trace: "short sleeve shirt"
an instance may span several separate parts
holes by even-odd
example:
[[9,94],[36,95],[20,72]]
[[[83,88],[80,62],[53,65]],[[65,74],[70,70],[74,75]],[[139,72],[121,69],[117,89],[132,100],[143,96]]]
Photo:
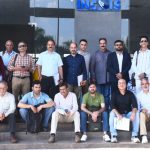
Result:
[[82,103],[86,105],[88,107],[94,106],[99,107],[104,107],[104,99],[103,95],[102,95],[98,93],[97,92],[95,97],[92,97],[89,92],[87,93],[83,96],[83,102]]
[[30,93],[25,94],[20,102],[26,104],[32,105],[35,106],[41,104],[46,103],[51,101],[51,98],[46,94],[41,92],[38,98],[35,98],[33,94],[33,92],[28,92]]
[[51,52],[45,51],[46,52],[42,52],[39,56],[39,58],[37,62],[38,65],[42,66],[41,74],[45,76],[51,77],[49,76],[56,76],[54,75],[58,74],[58,67],[62,66],[63,65],[62,60],[59,54],[55,52]]

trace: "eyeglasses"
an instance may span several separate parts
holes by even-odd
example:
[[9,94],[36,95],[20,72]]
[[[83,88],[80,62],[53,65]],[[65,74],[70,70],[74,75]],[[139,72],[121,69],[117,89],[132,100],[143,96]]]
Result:
[[115,44],[115,46],[122,46],[122,44]]
[[26,47],[26,45],[19,45],[18,48]]
[[149,42],[147,40],[144,40],[140,41],[141,43],[145,42]]

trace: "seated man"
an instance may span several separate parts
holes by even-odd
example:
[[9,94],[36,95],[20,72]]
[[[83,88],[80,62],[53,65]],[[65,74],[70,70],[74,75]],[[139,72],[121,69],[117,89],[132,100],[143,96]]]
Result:
[[[101,116],[103,116],[103,122],[104,120],[103,127],[104,134],[103,138],[105,142],[109,142],[110,140],[109,135],[108,137],[107,131],[109,131],[109,126],[107,122],[107,119],[105,119],[109,117],[105,116],[108,114],[105,112],[104,113],[105,108],[104,99],[103,95],[100,94],[96,92],[96,85],[94,84],[90,84],[89,88],[89,92],[84,95],[83,97],[83,101],[81,107],[82,112],[81,112],[80,116],[81,114],[81,132],[83,132],[83,134],[81,138],[81,141],[86,141],[87,139],[87,134],[86,136],[87,128],[87,116],[90,115],[91,115],[93,122],[96,122],[99,115],[102,115],[100,114],[105,113]],[[89,109],[92,107],[94,107],[92,106],[97,107],[97,111],[93,111],[93,112]]]
[[[54,103],[48,95],[42,92],[41,91],[41,85],[40,81],[33,81],[32,86],[32,92],[30,92],[24,95],[22,99],[19,101],[18,106],[20,108],[19,112],[20,111],[21,116],[25,122],[26,120],[27,122],[27,115],[30,108],[34,113],[38,113],[42,110],[43,110],[42,119],[43,117],[42,122],[42,126],[44,131],[48,131],[49,127],[49,120],[54,110]],[[39,107],[36,107],[37,106]]]
[[140,119],[140,134],[142,137],[142,142],[143,144],[148,143],[147,135],[146,122],[149,121],[150,121],[150,95],[149,86],[149,82],[148,78],[143,78],[141,81],[141,86],[142,90],[141,92],[137,94],[137,98],[139,103]]
[[11,94],[7,92],[8,87],[6,82],[4,81],[0,81],[0,120],[1,122],[5,120],[6,119],[7,119],[9,123],[10,135],[10,139],[12,143],[16,143],[17,141],[15,134],[16,130],[15,116],[15,112],[14,114],[16,107],[14,95]]
[[74,120],[74,124],[75,130],[74,128],[75,134],[75,142],[78,143],[80,142],[80,135],[79,137],[80,131],[80,115],[78,111],[78,108],[77,99],[76,95],[68,90],[68,85],[65,83],[61,83],[59,86],[59,90],[60,92],[56,94],[54,100],[56,109],[54,113],[52,114],[51,127],[50,137],[48,141],[50,143],[54,143],[55,141],[55,136],[57,128],[58,121],[59,122],[73,122]]
[[126,81],[123,79],[119,79],[118,82],[118,88],[119,90],[114,92],[112,95],[111,100],[111,107],[112,111],[110,113],[109,123],[110,127],[111,137],[111,141],[112,143],[116,143],[117,141],[117,132],[115,128],[114,127],[114,118],[117,117],[118,119],[122,119],[123,117],[130,118],[130,121],[132,121],[132,134],[131,141],[135,143],[139,143],[140,141],[137,136],[138,136],[139,126],[139,113],[137,112],[137,108],[138,108],[136,99],[134,95],[131,91],[126,90]]

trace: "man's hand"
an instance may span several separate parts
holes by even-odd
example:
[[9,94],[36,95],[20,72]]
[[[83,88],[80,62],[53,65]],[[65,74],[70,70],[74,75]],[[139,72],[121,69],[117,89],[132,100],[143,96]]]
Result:
[[5,116],[3,112],[1,115],[0,113],[0,121],[3,121],[5,118]]
[[136,113],[134,112],[132,112],[130,118],[131,121],[134,121],[135,119],[135,117]]
[[39,74],[38,78],[40,82],[42,79],[42,75]]
[[43,109],[43,105],[39,105],[41,106],[37,107],[37,111],[38,113]]
[[37,108],[31,105],[30,106],[31,110],[35,113],[37,113]]
[[117,118],[120,120],[124,117],[120,114],[117,114]]
[[117,73],[116,76],[118,79],[122,79],[122,74],[121,73]]
[[96,111],[92,113],[92,118],[93,122],[96,122],[97,120],[97,116],[98,118],[99,113],[100,112]]
[[22,67],[18,66],[19,67],[15,67],[14,66],[13,71],[22,71]]

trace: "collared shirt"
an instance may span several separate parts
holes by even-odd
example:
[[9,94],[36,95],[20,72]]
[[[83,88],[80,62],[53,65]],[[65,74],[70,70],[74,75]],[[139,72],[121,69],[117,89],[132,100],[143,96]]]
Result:
[[14,95],[10,94],[12,93],[6,92],[4,96],[0,96],[0,113],[4,113],[6,117],[10,114],[15,112],[16,107]]
[[77,98],[75,94],[76,93],[70,92],[69,92],[66,98],[60,93],[57,93],[55,96],[54,100],[56,109],[63,109],[63,110],[67,109],[69,111],[73,113],[77,111],[78,109]]
[[127,114],[127,113],[132,111],[133,108],[138,108],[137,101],[134,94],[130,91],[127,90],[123,96],[119,91],[117,91],[112,94],[111,101],[110,100],[111,104],[111,108],[113,109],[115,109],[121,114]]
[[[145,51],[143,51],[139,50],[138,59],[137,58],[137,51],[135,52],[133,58],[132,62],[131,71],[135,73],[135,78],[138,79],[139,79],[139,74],[144,73],[146,73],[149,78],[150,78],[150,50],[148,49]],[[137,64],[136,66],[136,62],[137,60]]]
[[33,92],[34,91],[30,92],[24,95],[21,101],[20,99],[21,104],[22,103],[27,104],[35,106],[37,105],[46,103],[51,101],[51,98],[46,94],[41,92],[38,98],[35,98]]
[[139,106],[139,110],[141,111],[143,109],[147,109],[149,114],[150,114],[150,92],[146,93],[145,94],[142,90],[141,92],[137,94],[137,98]]
[[[23,66],[31,68],[33,70],[35,70],[35,65],[34,61],[30,55],[26,54],[23,56],[22,56],[19,54],[18,53],[15,63],[15,67],[19,67]],[[19,71],[13,71],[13,76],[26,77],[30,76],[30,72],[28,71],[23,71],[25,72]],[[10,70],[14,68],[14,62],[15,56],[13,56],[9,63],[8,68],[8,70]]]
[[7,67],[9,63],[9,62],[12,58],[15,54],[16,56],[16,52],[14,51],[13,51],[10,53],[9,54],[6,50],[3,54],[3,50],[2,52],[1,50],[0,55],[2,58],[5,66]]
[[78,53],[79,54],[83,56],[85,60],[86,68],[88,76],[89,79],[89,69],[90,61],[90,57],[91,57],[89,52],[85,51],[85,52],[79,50]]
[[119,72],[122,72],[122,66],[123,58],[123,54],[119,52],[116,52],[118,62],[119,66]]
[[98,50],[92,55],[91,59],[91,63],[90,67],[91,75],[90,73],[92,80],[93,78],[96,79],[96,83],[99,84],[106,84],[109,80],[109,75],[106,69],[107,69],[107,60],[108,54],[111,52],[108,50],[107,49],[104,53],[102,50]]
[[63,65],[62,60],[59,54],[53,51],[54,52],[48,52],[48,50],[46,51],[41,53],[37,62],[38,65],[42,66],[41,74],[48,77],[57,75],[58,73],[58,67],[62,66]]
[[78,85],[77,81],[77,77],[80,75],[83,75],[83,80],[87,80],[87,73],[86,68],[85,61],[83,56],[77,53],[75,56],[70,55],[64,58],[64,73],[65,81],[69,84],[74,85]]
[[96,93],[95,97],[91,96],[91,94],[89,92],[87,93],[83,96],[83,102],[81,102],[87,106],[87,108],[92,106],[101,107],[101,108],[105,107],[104,100],[104,99],[103,95],[96,92]]

